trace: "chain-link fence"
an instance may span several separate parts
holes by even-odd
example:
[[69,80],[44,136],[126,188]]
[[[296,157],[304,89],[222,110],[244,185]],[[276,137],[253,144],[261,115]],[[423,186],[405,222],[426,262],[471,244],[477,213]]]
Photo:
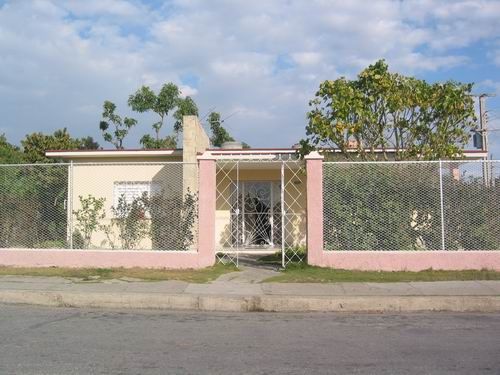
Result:
[[429,162],[325,162],[323,168],[324,250],[500,250],[500,161],[433,161]]
[[154,163],[82,163],[15,165],[0,165],[0,248],[46,248],[154,250],[191,250],[197,248],[198,216],[198,170],[196,164],[177,162],[158,162]]
[[68,215],[67,209],[68,183],[69,169],[68,165],[45,164],[47,165],[0,165],[0,247],[41,248],[58,248],[66,246]]

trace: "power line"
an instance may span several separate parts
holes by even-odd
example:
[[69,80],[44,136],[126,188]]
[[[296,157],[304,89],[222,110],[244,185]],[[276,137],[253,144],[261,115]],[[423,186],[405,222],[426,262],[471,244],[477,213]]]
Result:
[[228,119],[232,117],[241,111],[239,110],[237,110],[235,111],[228,116],[221,120],[221,124],[222,123]]
[[210,114],[216,109],[216,106],[213,107],[203,116],[201,121],[205,120],[208,116]]

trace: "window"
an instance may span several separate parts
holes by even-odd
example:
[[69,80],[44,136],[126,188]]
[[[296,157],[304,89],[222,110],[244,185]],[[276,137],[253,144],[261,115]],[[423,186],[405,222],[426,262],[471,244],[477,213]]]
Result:
[[159,183],[150,181],[114,181],[113,204],[116,208],[118,204],[118,199],[124,195],[126,203],[130,204],[135,200],[133,199],[140,198],[146,192],[148,196],[159,193],[160,191],[160,187]]

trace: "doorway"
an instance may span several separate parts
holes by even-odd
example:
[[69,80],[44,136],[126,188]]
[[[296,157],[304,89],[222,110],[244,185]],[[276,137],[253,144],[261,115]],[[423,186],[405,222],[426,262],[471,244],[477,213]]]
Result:
[[263,261],[278,261],[284,267],[291,262],[300,262],[305,260],[306,226],[306,209],[305,202],[306,194],[302,164],[301,160],[252,159],[245,160],[225,158],[216,161],[216,224],[215,228],[216,258],[219,262],[226,264],[231,263],[238,266],[240,254],[246,257],[257,257]]
[[240,217],[235,219],[239,220],[242,224],[242,236],[241,240],[243,247],[250,249],[254,248],[259,249],[271,249],[281,245],[279,233],[281,233],[281,225],[280,214],[281,210],[280,191],[280,185],[279,181],[242,181],[239,195],[241,211]]

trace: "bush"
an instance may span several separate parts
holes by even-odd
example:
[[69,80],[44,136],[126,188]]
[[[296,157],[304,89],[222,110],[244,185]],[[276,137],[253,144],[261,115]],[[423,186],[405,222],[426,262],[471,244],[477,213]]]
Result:
[[376,165],[372,164],[336,164],[326,166],[324,176],[324,228],[325,248],[329,250],[337,249],[348,250],[413,250],[419,248],[440,249],[440,225],[439,175],[431,165],[420,165],[409,171],[409,164]]
[[135,198],[131,203],[127,202],[125,196],[123,195],[118,198],[118,203],[116,207],[114,206],[111,207],[114,217],[112,220],[112,225],[115,225],[118,229],[122,249],[137,249],[139,246],[141,241],[147,237],[150,233],[149,224],[146,218],[146,206],[148,198],[145,192],[142,197]]
[[[77,247],[87,249],[91,247],[91,243],[93,232],[104,229],[100,221],[105,218],[105,212],[104,208],[105,198],[96,198],[89,194],[86,198],[79,196],[79,199],[81,208],[72,212],[76,220],[76,231],[82,239],[82,247]],[[72,243],[75,247],[75,242]]]
[[177,195],[171,195],[165,192],[155,194],[146,201],[146,205],[151,217],[151,236],[154,249],[163,250],[188,250],[194,242],[196,233],[196,229],[195,225],[198,217],[198,198],[197,194],[193,193],[188,189],[184,197]]
[[[325,250],[438,250],[442,248],[441,239],[441,220],[439,163],[405,164],[361,164],[339,163],[324,165],[324,232]],[[446,249],[485,250],[500,250],[500,228],[498,218],[500,210],[500,186],[485,186],[481,178],[458,180],[447,174],[443,178],[445,231]]]

